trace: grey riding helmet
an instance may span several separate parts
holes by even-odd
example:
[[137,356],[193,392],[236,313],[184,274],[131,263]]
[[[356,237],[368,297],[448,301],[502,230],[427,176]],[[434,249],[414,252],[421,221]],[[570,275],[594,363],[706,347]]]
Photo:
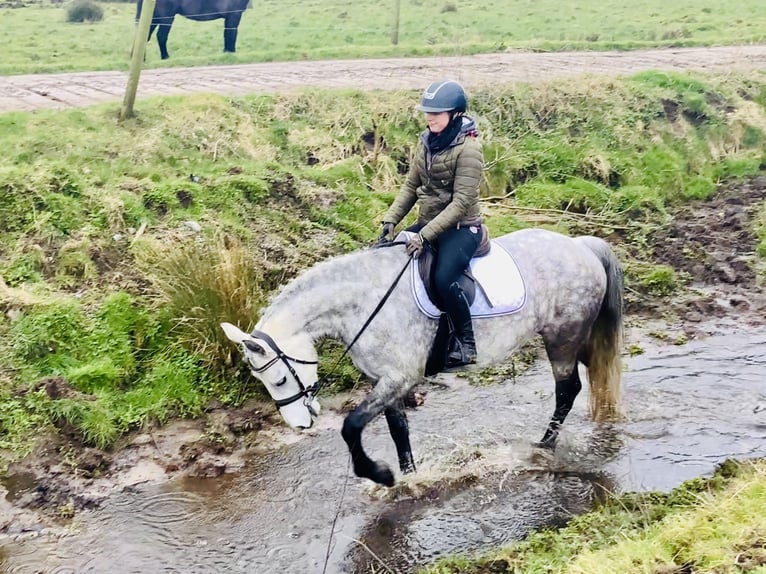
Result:
[[463,87],[457,82],[453,80],[444,80],[431,83],[424,92],[420,104],[414,107],[418,111],[435,113],[452,111],[465,112],[467,108],[467,98]]

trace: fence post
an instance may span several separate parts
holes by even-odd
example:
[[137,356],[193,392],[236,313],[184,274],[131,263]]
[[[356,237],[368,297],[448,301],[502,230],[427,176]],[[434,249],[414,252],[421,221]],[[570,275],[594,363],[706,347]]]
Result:
[[400,9],[400,0],[394,0],[394,9],[392,30],[391,37],[391,41],[393,45],[398,45],[399,37],[399,31]]
[[134,116],[134,112],[133,108],[146,49],[148,35],[150,26],[153,16],[156,0],[143,0],[139,23],[136,30],[136,35],[134,38],[129,77],[120,114],[120,121]]

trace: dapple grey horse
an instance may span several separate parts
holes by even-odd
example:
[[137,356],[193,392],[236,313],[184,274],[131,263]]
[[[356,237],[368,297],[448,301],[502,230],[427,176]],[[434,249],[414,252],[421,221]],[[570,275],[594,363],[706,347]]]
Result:
[[[614,417],[618,409],[621,361],[623,279],[621,265],[606,241],[590,236],[572,238],[536,228],[513,232],[494,240],[515,259],[528,290],[524,307],[512,314],[474,320],[479,368],[503,361],[516,349],[537,335],[541,335],[555,377],[555,410],[540,445],[553,448],[561,426],[582,386],[578,372],[578,360],[588,369],[592,417],[598,422]],[[403,246],[384,249],[365,249],[321,262],[288,283],[271,301],[251,334],[229,323],[221,324],[230,340],[240,345],[253,373],[266,387],[285,421],[294,428],[309,428],[320,409],[316,397],[318,356],[313,342],[326,335],[350,344],[377,303],[381,300],[408,259]],[[402,473],[414,471],[407,419],[403,407],[403,396],[421,380],[438,324],[419,310],[411,292],[409,274],[396,284],[388,299],[348,353],[355,366],[376,383],[367,396],[345,419],[341,433],[350,450],[355,474],[388,486],[394,485],[394,476],[387,464],[370,459],[363,448],[361,438],[365,426],[384,412],[397,452]]]

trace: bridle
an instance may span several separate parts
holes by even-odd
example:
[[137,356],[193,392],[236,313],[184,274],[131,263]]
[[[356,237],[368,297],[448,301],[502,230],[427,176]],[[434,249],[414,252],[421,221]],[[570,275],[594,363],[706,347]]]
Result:
[[276,356],[259,368],[255,368],[251,366],[251,370],[256,373],[263,373],[277,362],[280,361],[285,365],[299,386],[300,392],[283,399],[275,399],[274,401],[277,408],[281,408],[304,398],[304,404],[314,416],[313,410],[311,403],[315,397],[319,390],[320,386],[318,381],[308,386],[304,385],[292,363],[305,364],[318,364],[318,360],[305,360],[292,357],[283,352],[272,338],[264,332],[256,329],[250,334],[266,342],[271,349],[275,352]]
[[[307,386],[302,381],[291,363],[306,364],[318,364],[317,360],[307,360],[291,357],[284,353],[270,336],[262,331],[256,329],[251,332],[251,335],[266,342],[275,353],[275,357],[259,368],[255,368],[250,364],[251,370],[255,373],[263,373],[280,360],[287,368],[299,386],[300,391],[284,399],[275,399],[274,402],[278,409],[291,404],[303,398],[304,404],[312,416],[317,415],[311,404],[324,384],[328,375]],[[387,291],[369,317],[336,362],[330,374],[334,371],[380,310],[390,296],[412,260],[411,254]],[[378,243],[375,248],[387,247],[404,244],[406,242],[391,241]]]

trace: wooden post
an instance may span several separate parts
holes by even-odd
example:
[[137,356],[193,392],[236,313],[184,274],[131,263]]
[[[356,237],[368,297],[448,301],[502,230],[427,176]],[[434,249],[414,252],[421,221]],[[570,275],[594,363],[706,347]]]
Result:
[[399,37],[399,31],[400,9],[400,0],[394,0],[394,9],[393,22],[391,36],[391,41],[393,45],[398,45]]
[[143,0],[139,23],[136,30],[136,35],[134,38],[129,77],[123,102],[120,114],[120,121],[134,116],[134,112],[133,108],[139,81],[141,69],[144,59],[150,26],[153,16],[156,0]]

